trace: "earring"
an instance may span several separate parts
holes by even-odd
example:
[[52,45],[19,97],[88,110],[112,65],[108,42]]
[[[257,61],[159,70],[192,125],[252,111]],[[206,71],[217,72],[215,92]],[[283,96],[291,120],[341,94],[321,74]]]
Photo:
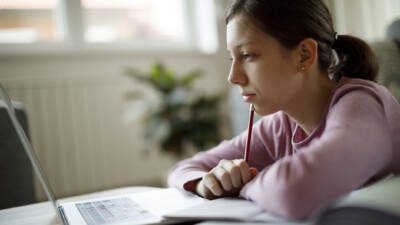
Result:
[[304,65],[303,67],[302,65],[300,69],[302,70],[300,71],[302,71],[306,70],[305,69]]

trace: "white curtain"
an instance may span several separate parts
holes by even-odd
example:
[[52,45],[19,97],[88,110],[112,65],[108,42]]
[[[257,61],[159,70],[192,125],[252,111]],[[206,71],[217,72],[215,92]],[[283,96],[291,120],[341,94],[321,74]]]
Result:
[[333,17],[337,32],[340,34],[349,34],[357,36],[369,42],[376,42],[385,39],[386,29],[391,22],[400,18],[400,0],[325,0],[325,1],[330,9]]

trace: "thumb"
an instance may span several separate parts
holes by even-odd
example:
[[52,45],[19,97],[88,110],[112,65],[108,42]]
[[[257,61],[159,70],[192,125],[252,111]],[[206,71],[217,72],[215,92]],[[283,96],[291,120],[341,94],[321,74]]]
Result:
[[252,175],[252,177],[253,179],[256,175],[257,177],[258,172],[257,168],[253,167],[252,168],[251,166],[250,171]]

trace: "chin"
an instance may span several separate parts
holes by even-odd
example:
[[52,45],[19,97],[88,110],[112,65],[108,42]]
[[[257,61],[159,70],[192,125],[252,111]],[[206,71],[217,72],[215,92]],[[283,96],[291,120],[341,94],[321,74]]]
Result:
[[255,113],[260,116],[266,116],[272,114],[273,114],[279,111],[279,110],[274,109],[266,107],[260,107],[256,105],[254,105],[255,109]]

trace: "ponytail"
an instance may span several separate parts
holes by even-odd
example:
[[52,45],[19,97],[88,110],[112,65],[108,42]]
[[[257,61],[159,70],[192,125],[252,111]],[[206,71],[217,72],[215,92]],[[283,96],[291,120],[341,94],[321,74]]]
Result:
[[336,79],[340,78],[341,76],[345,76],[353,78],[359,78],[368,80],[375,81],[378,73],[379,68],[376,57],[371,48],[366,42],[358,38],[348,35],[338,35],[332,47],[336,51],[337,55],[337,60],[336,64],[330,70]]

